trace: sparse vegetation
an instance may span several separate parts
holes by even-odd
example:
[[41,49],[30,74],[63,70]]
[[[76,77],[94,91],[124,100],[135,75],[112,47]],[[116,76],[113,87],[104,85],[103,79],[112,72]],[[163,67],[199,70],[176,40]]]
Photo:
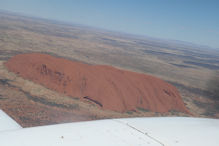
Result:
[[150,112],[150,110],[148,109],[143,108],[139,107],[137,109],[143,112]]
[[216,72],[215,73],[215,74],[212,79],[208,82],[207,87],[208,85],[208,91],[212,94],[212,98],[215,100],[219,101],[219,71],[218,71]]
[[[213,76],[213,69],[216,69],[219,64],[219,55],[217,51],[207,51],[198,47],[194,48],[191,46],[182,46],[176,43],[169,44],[161,41],[150,39],[131,36],[128,37],[122,34],[114,34],[110,32],[99,32],[90,28],[82,27],[71,25],[58,24],[48,20],[34,19],[16,15],[0,13],[1,20],[0,23],[0,60],[5,61],[15,55],[24,53],[39,52],[49,54],[53,56],[66,58],[67,59],[92,64],[105,64],[128,70],[151,74],[161,78],[176,86],[185,96],[183,97],[187,104],[194,112],[196,116],[201,116],[214,117],[219,110],[218,104],[215,106],[207,105],[210,101],[202,102],[196,100],[199,96],[209,100],[209,93],[212,93],[214,101],[218,101],[218,77]],[[152,113],[146,109],[137,108],[142,112],[139,116],[136,112],[130,111],[122,114],[110,111],[101,111],[95,106],[81,102],[78,97],[69,97],[59,94],[20,78],[5,71],[1,63],[0,72],[0,106],[24,127],[30,126],[43,125],[55,123],[76,121],[115,117],[148,116],[161,116],[161,113]],[[165,115],[175,114],[174,110],[172,112]],[[205,87],[208,82],[208,88]],[[190,106],[190,103],[196,106]],[[208,78],[212,78],[210,82]],[[208,67],[209,63],[212,66]],[[197,101],[197,103],[192,102]]]
[[127,111],[126,113],[130,115],[134,114],[133,113],[133,111]]

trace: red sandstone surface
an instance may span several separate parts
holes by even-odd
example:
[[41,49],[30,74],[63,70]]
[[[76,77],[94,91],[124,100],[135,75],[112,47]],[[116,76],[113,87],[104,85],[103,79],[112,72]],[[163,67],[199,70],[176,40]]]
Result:
[[78,97],[81,99],[85,99],[93,102],[104,109],[107,109],[122,112],[133,110],[140,108],[147,109],[156,112],[167,112],[171,110],[179,111],[188,113],[179,93],[175,87],[160,79],[149,75],[128,71],[118,69],[110,66],[102,65],[90,65],[78,62],[74,62],[63,58],[59,58],[44,54],[36,53],[30,54],[21,54],[13,57],[4,64],[11,71],[24,78],[43,85],[46,87],[73,97]]

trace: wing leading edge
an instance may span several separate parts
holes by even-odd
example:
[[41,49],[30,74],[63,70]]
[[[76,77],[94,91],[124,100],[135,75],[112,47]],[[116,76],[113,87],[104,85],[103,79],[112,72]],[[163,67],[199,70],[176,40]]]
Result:
[[10,130],[15,130],[23,128],[15,121],[4,112],[5,111],[0,110],[0,132]]

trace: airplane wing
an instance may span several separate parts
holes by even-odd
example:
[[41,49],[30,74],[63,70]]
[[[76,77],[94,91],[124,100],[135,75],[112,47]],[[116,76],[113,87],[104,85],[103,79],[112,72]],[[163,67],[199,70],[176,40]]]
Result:
[[219,120],[217,119],[196,118],[180,117],[172,117],[166,118],[162,117],[164,118],[146,118],[124,119],[119,119],[119,121],[132,127],[152,138],[156,141],[166,146],[208,146],[206,145],[213,146],[219,146]]
[[8,130],[12,130],[21,129],[22,127],[15,121],[5,113],[1,110],[0,111],[0,132]]
[[30,128],[24,128],[19,130],[15,130],[5,131],[0,132],[0,145],[7,146],[68,146],[79,145],[110,146],[193,146],[197,145],[200,146],[219,146],[219,120],[215,119],[192,118],[178,117],[168,117],[166,118],[138,118],[116,119],[99,120],[95,121],[83,122],[79,122],[46,126],[42,126]]

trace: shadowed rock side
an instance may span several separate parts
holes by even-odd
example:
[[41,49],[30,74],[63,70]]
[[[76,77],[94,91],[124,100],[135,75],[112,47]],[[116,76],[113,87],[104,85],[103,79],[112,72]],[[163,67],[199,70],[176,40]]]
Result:
[[22,54],[14,56],[7,62],[5,64],[8,69],[22,77],[43,85],[49,88],[73,97],[78,97],[81,99],[88,100],[95,103],[104,109],[107,109],[122,112],[133,110],[140,108],[147,109],[156,112],[166,112],[173,110],[189,113],[188,112],[176,88],[160,79],[144,74],[121,70],[110,66],[102,65],[90,65],[59,58],[44,54],[33,53],[31,54]]

